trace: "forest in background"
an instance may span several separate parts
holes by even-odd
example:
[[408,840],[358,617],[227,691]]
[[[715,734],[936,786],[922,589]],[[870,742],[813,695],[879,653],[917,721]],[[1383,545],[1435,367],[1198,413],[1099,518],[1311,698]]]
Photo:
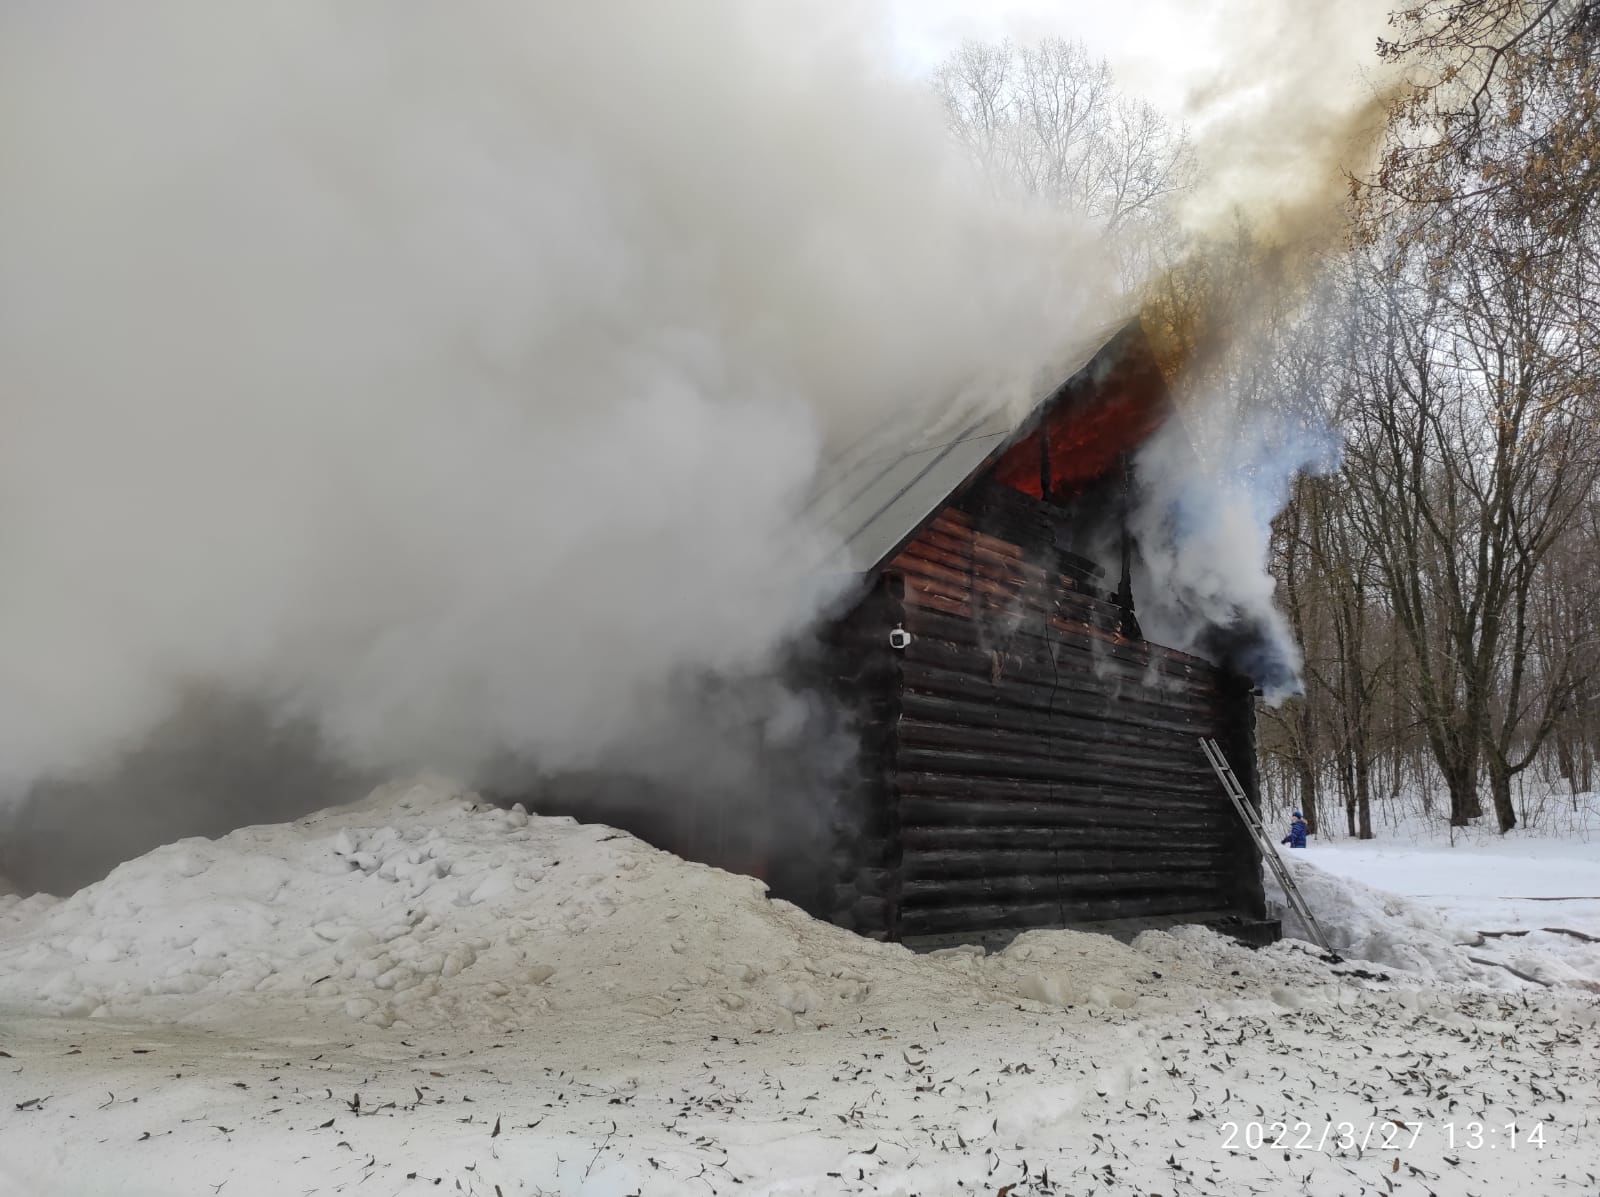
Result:
[[933,81],[955,135],[1000,185],[1083,212],[1114,240],[1179,394],[1226,393],[1238,419],[1329,427],[1343,444],[1325,470],[1301,474],[1271,530],[1278,600],[1304,653],[1304,694],[1260,710],[1262,774],[1268,804],[1304,810],[1311,827],[1369,839],[1400,810],[1510,831],[1566,796],[1596,789],[1600,718],[1600,0],[1431,0],[1394,12],[1373,57],[1387,83],[1373,92],[1374,119],[1337,144],[1344,202],[1267,221],[1243,212],[1221,229],[1184,224],[1183,203],[1204,179],[1187,130],[1118,88],[1109,66],[1077,42],[965,44],[940,66]]

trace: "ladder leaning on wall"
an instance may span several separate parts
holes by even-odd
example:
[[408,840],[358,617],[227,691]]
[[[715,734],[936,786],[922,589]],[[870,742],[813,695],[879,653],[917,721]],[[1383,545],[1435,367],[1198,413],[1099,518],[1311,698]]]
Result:
[[1261,851],[1264,859],[1272,870],[1291,907],[1311,934],[1318,946],[1326,953],[1330,963],[1338,963],[1342,960],[1329,944],[1327,937],[1311,912],[1300,890],[1264,828],[1259,815],[1214,739],[1201,737],[1201,747],[1243,822]]

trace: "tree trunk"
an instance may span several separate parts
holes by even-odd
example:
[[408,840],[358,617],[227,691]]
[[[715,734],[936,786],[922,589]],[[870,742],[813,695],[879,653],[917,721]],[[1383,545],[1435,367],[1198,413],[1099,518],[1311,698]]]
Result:
[[1572,742],[1566,735],[1558,733],[1554,738],[1554,744],[1558,775],[1567,783],[1571,792],[1576,794],[1578,781],[1575,757]]
[[1481,813],[1481,803],[1478,797],[1476,770],[1470,763],[1456,762],[1442,769],[1450,800],[1450,810],[1449,821],[1452,826],[1466,826],[1471,819]]
[[1511,787],[1512,776],[1510,771],[1496,761],[1490,761],[1488,769],[1493,806],[1501,835],[1517,826],[1517,816],[1512,802]]
[[1356,809],[1359,839],[1369,840],[1374,838],[1371,820],[1371,772],[1370,763],[1363,748],[1355,754],[1355,787]]
[[1297,754],[1295,764],[1299,795],[1299,807],[1306,820],[1309,832],[1314,835],[1317,830],[1316,777],[1310,753],[1304,751]]

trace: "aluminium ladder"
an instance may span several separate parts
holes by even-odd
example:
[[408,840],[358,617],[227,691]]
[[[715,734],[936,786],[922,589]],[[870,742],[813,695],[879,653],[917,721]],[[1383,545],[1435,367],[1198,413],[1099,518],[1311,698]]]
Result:
[[1310,911],[1298,887],[1263,826],[1258,812],[1252,804],[1214,739],[1201,737],[1201,747],[1243,822],[1261,851],[1264,859],[1272,870],[1290,905],[1333,964],[1342,960],[1330,945],[1325,934]]

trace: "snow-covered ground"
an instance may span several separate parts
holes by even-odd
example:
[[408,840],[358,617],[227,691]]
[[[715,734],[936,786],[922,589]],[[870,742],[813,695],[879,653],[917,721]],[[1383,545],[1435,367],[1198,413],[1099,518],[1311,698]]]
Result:
[[1474,945],[1470,957],[1517,970],[1556,985],[1600,981],[1600,794],[1566,799],[1536,827],[1502,836],[1483,826],[1452,830],[1440,820],[1411,818],[1372,841],[1312,838],[1306,851],[1285,854],[1350,883],[1321,897],[1325,903],[1353,899],[1358,910],[1345,909],[1334,918],[1349,928],[1363,927],[1369,941],[1351,945],[1371,958],[1406,966],[1409,960],[1403,923],[1382,916],[1384,905],[1400,895],[1407,910],[1432,912],[1453,942]]
[[1144,934],[1132,945],[1074,932],[1032,933],[995,956],[959,951],[923,956],[853,937],[766,897],[758,883],[674,858],[606,828],[491,809],[441,782],[388,787],[356,807],[156,850],[69,899],[0,898],[0,1194],[683,1194],[1428,1193],[1595,1193],[1600,1162],[1600,1003],[1574,957],[1536,984],[1475,960],[1515,940],[1468,947],[1456,908],[1383,895],[1315,867],[1361,857],[1343,847],[1308,850],[1295,868],[1351,960],[1331,967],[1298,941],[1255,953],[1202,930]]

